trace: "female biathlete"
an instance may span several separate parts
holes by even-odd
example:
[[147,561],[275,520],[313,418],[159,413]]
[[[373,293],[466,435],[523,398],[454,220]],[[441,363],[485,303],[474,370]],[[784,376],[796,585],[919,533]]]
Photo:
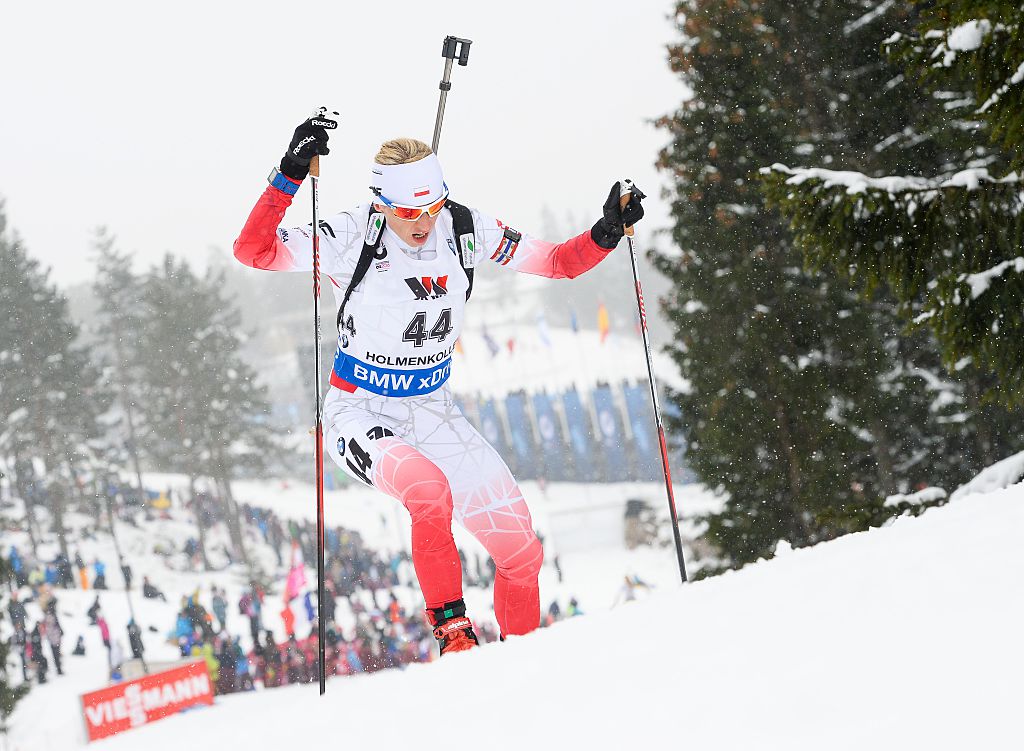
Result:
[[[348,475],[401,501],[412,519],[412,560],[441,654],[469,649],[478,643],[462,597],[462,569],[451,531],[453,518],[478,539],[495,561],[494,608],[502,636],[527,634],[539,625],[538,575],[544,557],[525,499],[504,461],[460,413],[447,384],[455,342],[460,334],[474,267],[488,261],[514,270],[554,278],[574,278],[596,265],[615,248],[627,227],[644,216],[639,190],[621,208],[619,182],[612,187],[601,218],[588,231],[557,245],[515,231],[496,219],[451,201],[438,157],[421,141],[401,137],[382,144],[371,168],[371,201],[320,222],[321,271],[331,279],[340,311],[338,348],[323,409],[326,451]],[[312,271],[311,226],[287,229],[278,226],[308,170],[312,156],[328,154],[328,131],[338,125],[332,114],[321,109],[297,128],[287,151],[233,246],[236,259],[253,268],[274,271]]]

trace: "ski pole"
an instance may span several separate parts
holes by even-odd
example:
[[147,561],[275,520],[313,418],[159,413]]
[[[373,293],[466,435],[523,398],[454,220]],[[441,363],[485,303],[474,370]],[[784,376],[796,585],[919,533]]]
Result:
[[318,206],[319,156],[312,156],[309,167],[312,190],[312,239],[313,271],[315,367],[315,461],[317,516],[317,576],[318,582],[317,601],[319,675],[319,689],[322,696],[326,691],[325,642],[325,625],[323,615],[324,585],[324,469],[321,388],[320,311],[319,219]]
[[439,88],[441,92],[435,123],[432,145],[432,150],[436,155],[438,151],[440,134],[445,109],[447,93],[451,88],[450,76],[453,63],[457,57],[459,66],[468,65],[471,40],[454,37],[449,35],[444,40],[442,50],[442,57],[446,59],[443,77],[439,84]]
[[[634,226],[624,227],[624,233],[627,237],[640,319],[653,406],[658,434],[664,476],[676,551],[681,579],[683,583],[687,582],[681,539],[678,527],[678,518],[674,496],[665,434],[655,378],[643,296],[634,244]],[[624,179],[621,183],[620,206],[624,209],[631,198],[632,182]]]

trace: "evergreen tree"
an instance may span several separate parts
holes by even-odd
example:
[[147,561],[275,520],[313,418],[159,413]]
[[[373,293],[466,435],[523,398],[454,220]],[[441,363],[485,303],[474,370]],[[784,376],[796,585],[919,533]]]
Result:
[[118,425],[122,433],[117,443],[124,446],[123,460],[130,465],[135,475],[136,486],[135,491],[140,502],[144,501],[144,488],[141,473],[138,418],[139,386],[142,370],[139,354],[140,346],[142,295],[142,280],[131,271],[132,256],[116,250],[114,237],[104,228],[98,228],[94,242],[98,272],[93,285],[93,291],[98,302],[99,323],[97,332],[103,345],[102,359],[94,352],[94,360],[103,359],[105,380],[116,394],[119,408]]
[[885,92],[903,88],[897,69],[877,53],[877,36],[908,26],[908,6],[890,2],[879,7],[857,0],[808,2],[797,11],[781,0],[689,0],[678,5],[682,41],[670,49],[672,63],[694,94],[677,112],[659,122],[673,137],[659,164],[674,180],[674,237],[682,255],[658,255],[657,266],[674,284],[665,306],[679,333],[670,351],[692,388],[677,397],[689,440],[688,461],[703,482],[728,494],[724,511],[707,516],[707,539],[721,553],[721,565],[736,565],[770,554],[779,538],[803,546],[884,519],[882,501],[887,494],[916,487],[951,469],[944,457],[952,435],[942,418],[953,418],[949,392],[955,387],[936,376],[934,351],[927,337],[903,338],[892,301],[880,297],[865,303],[853,287],[828,270],[806,270],[780,217],[763,205],[756,168],[807,153],[827,163],[844,158],[860,164],[906,163],[935,154],[938,144],[910,139],[878,148],[884,134],[907,131],[920,95],[904,107],[894,106]]
[[[916,160],[905,173],[838,161],[839,166],[861,170],[856,173],[776,166],[766,178],[770,196],[791,222],[800,247],[814,267],[830,267],[857,282],[866,292],[882,283],[898,299],[903,316],[934,331],[948,367],[969,377],[976,367],[970,390],[1009,405],[1024,405],[1024,205],[1020,173],[1024,165],[1024,6],[995,0],[913,0],[921,15],[914,31],[878,38],[906,69],[906,78],[933,102],[922,119],[921,137],[952,147],[932,160]],[[906,177],[869,177],[896,173]]]
[[[5,269],[0,279],[0,307],[4,312],[0,324],[0,452],[12,458],[18,489],[25,503],[30,532],[35,524],[34,505],[44,500],[48,501],[61,553],[68,554],[64,532],[64,517],[67,499],[77,492],[76,469],[92,454],[89,444],[101,435],[98,419],[110,398],[99,385],[99,375],[84,350],[75,345],[79,328],[70,320],[65,299],[48,280],[48,272],[41,270],[38,262],[29,258],[19,238],[7,236],[5,215],[0,204],[0,268]],[[43,463],[46,475],[37,478],[33,459]]]
[[[272,454],[272,433],[267,418],[269,410],[264,390],[256,384],[254,373],[241,359],[240,315],[222,296],[222,275],[199,278],[186,263],[167,255],[161,267],[152,270],[144,280],[139,359],[146,363],[140,404],[146,431],[146,443],[155,459],[168,469],[213,479],[219,488],[236,553],[246,558],[238,508],[231,494],[230,481],[239,468],[261,469]],[[199,519],[200,545],[205,546],[203,535],[204,520]]]

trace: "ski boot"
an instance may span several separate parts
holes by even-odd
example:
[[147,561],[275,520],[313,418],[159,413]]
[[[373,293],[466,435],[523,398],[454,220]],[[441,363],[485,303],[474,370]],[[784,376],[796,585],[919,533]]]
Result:
[[468,650],[479,646],[479,641],[473,629],[472,621],[465,615],[466,609],[464,600],[460,599],[446,604],[438,608],[428,608],[426,612],[427,618],[433,629],[433,633],[439,644],[441,655]]

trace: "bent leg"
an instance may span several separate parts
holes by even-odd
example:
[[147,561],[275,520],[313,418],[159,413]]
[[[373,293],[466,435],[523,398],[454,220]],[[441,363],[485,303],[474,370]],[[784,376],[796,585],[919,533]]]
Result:
[[465,418],[449,397],[441,396],[413,412],[413,428],[407,438],[430,460],[443,471],[449,482],[453,498],[455,519],[481,543],[494,560],[496,568],[494,603],[496,617],[503,636],[525,634],[538,627],[540,619],[538,576],[543,559],[543,549],[533,530],[530,512],[519,488],[503,460]]
[[389,437],[376,441],[381,453],[376,461],[373,482],[377,488],[400,501],[409,512],[412,520],[412,560],[427,608],[437,608],[462,597],[462,574],[461,563],[452,534],[453,501],[451,489],[445,475],[434,463],[413,447],[398,438]]
[[442,470],[402,437],[406,432],[409,410],[400,404],[393,408],[400,414],[386,416],[380,413],[391,405],[384,399],[341,398],[334,394],[325,404],[326,448],[329,455],[350,476],[387,494],[401,502],[410,513],[412,524],[412,560],[427,607],[439,607],[462,597],[462,569],[451,528],[453,515],[452,490]]
[[538,577],[543,560],[543,547],[533,531],[529,510],[516,483],[506,468],[504,477],[491,477],[486,479],[471,496],[473,500],[460,508],[459,522],[478,539],[494,560],[496,569],[494,588],[494,610],[503,636],[525,634],[537,628],[540,620],[539,588]]

